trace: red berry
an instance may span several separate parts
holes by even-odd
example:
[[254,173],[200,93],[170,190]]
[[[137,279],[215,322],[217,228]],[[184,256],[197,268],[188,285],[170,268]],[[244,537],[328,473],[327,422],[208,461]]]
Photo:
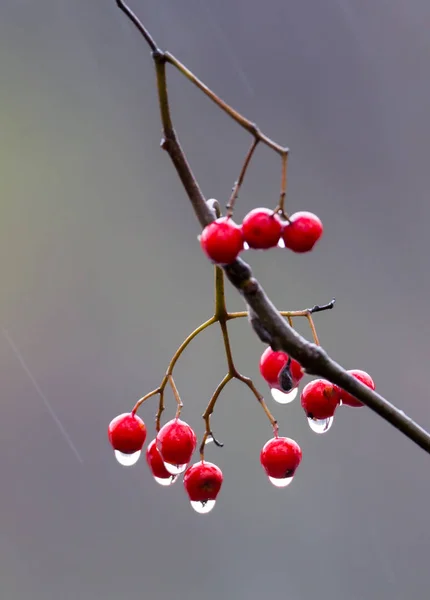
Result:
[[323,233],[323,225],[319,218],[311,212],[302,211],[293,214],[290,218],[290,222],[286,224],[283,230],[282,235],[286,247],[298,253],[302,253],[310,251],[321,237]]
[[302,391],[301,396],[301,404],[308,418],[319,420],[327,419],[333,416],[340,400],[340,396],[337,387],[328,381],[323,379],[316,379],[307,384]]
[[219,218],[204,228],[200,238],[200,243],[202,248],[210,260],[219,264],[228,264],[232,263],[243,249],[244,242],[242,228],[234,222],[232,218],[227,216]]
[[[264,378],[271,388],[282,390],[279,379],[281,372],[286,365],[289,358],[288,354],[282,351],[273,351],[271,347],[268,347],[263,353],[260,359],[260,372],[263,378]],[[300,364],[292,358],[290,368],[293,384],[296,386],[303,376],[304,372]]]
[[201,461],[188,468],[184,475],[184,486],[191,502],[199,502],[204,504],[211,500],[215,500],[221,488],[223,480],[223,475],[221,470],[215,465],[209,462]]
[[269,477],[275,479],[288,479],[293,476],[301,461],[302,457],[302,452],[300,446],[292,439],[284,437],[277,437],[267,441],[260,453],[260,462]]
[[[354,377],[373,390],[375,390],[375,385],[373,380],[369,374],[361,370],[349,370],[348,373],[354,376]],[[358,400],[352,395],[345,391],[340,388],[337,388],[342,402],[342,404],[354,407],[360,407],[364,406],[363,403]]]
[[157,447],[156,442],[156,438],[150,442],[147,448],[146,453],[146,457],[147,463],[154,477],[158,480],[165,480],[167,484],[171,482],[175,478],[172,474],[168,472],[166,468],[162,457]]
[[282,224],[278,215],[271,210],[266,208],[257,208],[250,211],[243,220],[242,227],[243,235],[250,248],[259,249],[268,249],[277,246],[282,233]]
[[111,444],[114,449],[124,454],[132,454],[141,450],[145,441],[147,433],[146,427],[140,416],[130,413],[124,413],[114,418],[110,423],[108,427],[108,437]]
[[173,465],[184,465],[188,464],[195,449],[197,441],[196,435],[191,427],[186,423],[179,419],[175,418],[164,425],[158,433],[156,439],[157,447],[162,457],[164,462]]

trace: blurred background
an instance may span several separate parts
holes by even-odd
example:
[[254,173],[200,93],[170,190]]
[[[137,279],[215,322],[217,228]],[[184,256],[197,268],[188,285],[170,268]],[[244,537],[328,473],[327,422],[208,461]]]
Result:
[[[423,596],[430,583],[429,457],[368,409],[341,409],[329,434],[319,437],[310,431],[298,402],[280,407],[267,397],[285,435],[295,438],[303,448],[303,462],[292,486],[282,491],[270,485],[259,463],[259,450],[271,435],[267,420],[248,390],[234,381],[223,394],[213,418],[214,431],[226,446],[221,450],[209,445],[206,457],[224,469],[224,486],[214,511],[205,517],[192,512],[180,481],[167,490],[153,482],[144,460],[127,470],[116,463],[105,433],[109,421],[158,384],[172,355],[184,337],[212,312],[212,270],[197,244],[198,225],[168,157],[159,148],[161,135],[153,69],[147,46],[111,0],[2,0],[0,7],[0,203],[0,364],[2,416],[0,420],[0,596],[6,600],[260,599],[267,595],[291,599],[404,600]],[[325,223],[325,235],[314,253],[300,256],[282,251],[247,254],[257,276],[279,309],[300,309],[337,298],[335,310],[315,316],[321,343],[344,367],[369,370],[380,393],[429,429],[429,267],[430,5],[428,0],[268,0],[263,3],[193,0],[132,3],[162,47],[170,50],[227,101],[257,123],[265,133],[291,148],[287,210],[314,210]],[[205,195],[226,202],[250,142],[249,137],[177,73],[169,71],[174,122]],[[175,377],[185,405],[183,417],[202,435],[201,413],[226,369],[219,332],[214,327],[198,337],[179,363]],[[280,184],[279,158],[263,147],[257,151],[237,205],[238,221],[254,206],[275,206]],[[266,393],[257,365],[263,348],[244,320],[230,325],[237,366]],[[141,410],[152,440],[155,398]],[[229,308],[241,311],[243,301],[229,288]],[[173,416],[173,399],[169,396],[165,419]],[[297,328],[309,336],[305,322]]]

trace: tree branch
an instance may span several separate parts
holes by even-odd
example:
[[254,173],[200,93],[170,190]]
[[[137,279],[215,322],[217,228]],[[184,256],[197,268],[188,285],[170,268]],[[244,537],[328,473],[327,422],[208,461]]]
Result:
[[[327,379],[353,395],[423,449],[430,454],[430,434],[408,416],[377,393],[358,381],[328,355],[321,347],[309,342],[287,324],[253,275],[250,266],[240,258],[233,263],[222,268],[230,282],[240,293],[249,307],[257,316],[264,330],[269,333],[272,339],[272,347],[276,350],[283,350],[300,363],[308,373]],[[212,222],[215,218],[213,212],[206,202],[181,147],[171,121],[167,90],[165,66],[167,62],[173,65],[237,122],[253,136],[282,156],[288,153],[288,149],[276,144],[260,131],[258,127],[230,107],[200,81],[181,63],[170,54],[159,50],[152,37],[130,8],[121,0],[115,0],[118,6],[134,24],[151,49],[156,69],[158,92],[164,137],[161,145],[170,156],[202,228]]]

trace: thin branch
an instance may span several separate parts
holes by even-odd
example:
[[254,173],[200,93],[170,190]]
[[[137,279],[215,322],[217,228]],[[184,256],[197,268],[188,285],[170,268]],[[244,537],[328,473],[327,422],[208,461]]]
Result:
[[149,46],[153,52],[157,50],[157,47],[152,37],[139,19],[126,3],[122,0],[116,0],[117,5],[125,14],[128,18],[136,27],[142,35]]
[[228,203],[226,207],[227,211],[227,215],[231,216],[233,214],[234,206],[236,200],[239,194],[240,187],[242,186],[245,176],[248,167],[255,150],[259,142],[259,138],[254,138],[250,148],[245,158],[245,160],[238,178],[234,185],[231,196]]
[[[240,258],[223,268],[230,282],[240,293],[246,302],[257,315],[265,329],[270,333],[275,347],[286,352],[303,366],[308,373],[325,378],[353,395],[427,452],[430,453],[430,434],[404,413],[378,394],[349,374],[320,347],[307,341],[288,325],[252,274],[251,267]],[[168,106],[168,100],[165,73],[165,62],[172,64],[224,111],[253,136],[282,156],[287,150],[266,136],[251,122],[226,104],[172,55],[159,51],[143,25],[124,3],[116,0],[117,4],[133,22],[152,50],[157,73],[158,88],[164,138],[162,146],[169,154],[192,205],[201,226],[204,227],[214,220],[213,212],[209,208],[192,172],[170,122],[165,117]]]

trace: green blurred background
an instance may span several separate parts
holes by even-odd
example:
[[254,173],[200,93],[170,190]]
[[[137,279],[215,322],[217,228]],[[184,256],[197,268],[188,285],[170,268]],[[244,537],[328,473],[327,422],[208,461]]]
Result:
[[[2,409],[0,424],[0,596],[6,600],[262,599],[266,594],[293,600],[403,600],[423,597],[429,586],[429,457],[369,410],[340,410],[330,434],[318,437],[309,430],[298,401],[284,408],[270,403],[284,433],[298,440],[305,456],[293,486],[283,491],[269,485],[259,464],[259,450],[271,434],[267,421],[249,391],[235,382],[223,393],[212,423],[225,448],[208,447],[207,456],[223,469],[226,481],[214,512],[204,518],[191,511],[180,482],[167,491],[154,484],[143,460],[133,469],[119,468],[108,445],[105,428],[112,417],[131,408],[137,398],[158,385],[173,352],[185,336],[212,311],[212,270],[197,244],[198,225],[167,156],[158,148],[161,135],[153,71],[148,49],[111,0],[2,0],[0,7],[0,269],[0,366]],[[312,255],[297,256],[283,251],[247,254],[257,276],[280,309],[299,309],[337,297],[336,310],[316,316],[319,335],[328,352],[346,367],[368,369],[383,395],[430,428],[428,369],[429,346],[429,203],[430,5],[427,0],[336,0],[268,1],[261,3],[194,0],[152,2],[136,0],[134,4],[161,45],[175,54],[229,102],[279,142],[290,145],[288,209],[316,211],[325,223],[325,236]],[[225,203],[249,145],[248,136],[176,73],[171,71],[170,86],[175,124],[204,193]],[[176,378],[185,405],[183,417],[202,433],[201,413],[226,368],[217,329],[204,332],[179,362]],[[236,209],[239,220],[254,206],[276,204],[280,173],[279,159],[263,147],[256,154]],[[263,348],[244,321],[231,326],[237,366],[267,392],[257,367]],[[153,436],[154,399],[141,412]],[[229,289],[229,307],[242,310],[241,298]],[[170,396],[166,419],[174,413]]]

